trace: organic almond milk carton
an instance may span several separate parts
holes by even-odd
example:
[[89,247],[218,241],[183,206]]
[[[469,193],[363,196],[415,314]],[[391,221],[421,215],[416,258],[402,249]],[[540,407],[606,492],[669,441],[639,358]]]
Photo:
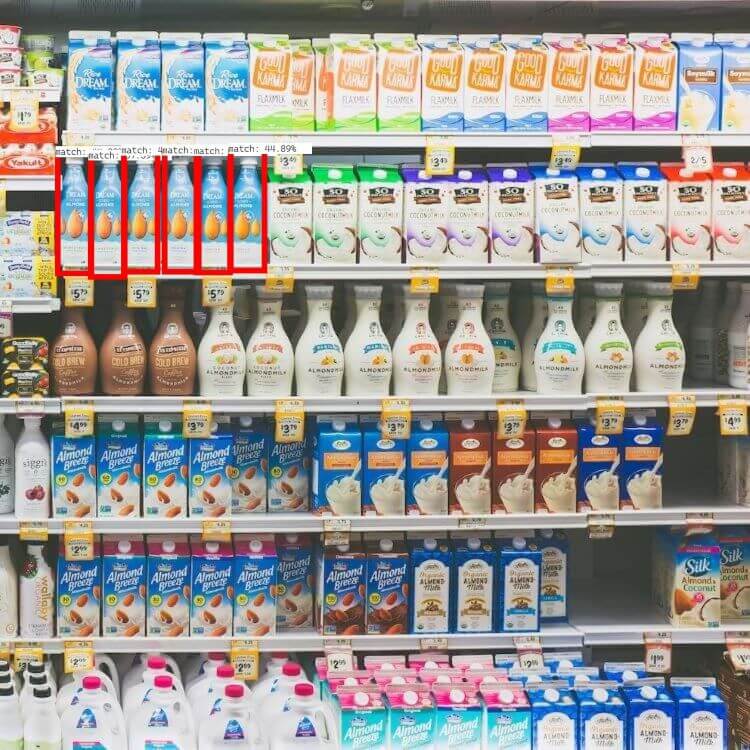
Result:
[[376,79],[377,56],[375,44],[368,36],[360,35],[332,34],[326,65],[330,72],[331,85],[329,107],[333,130],[375,132],[377,125],[377,92]]
[[291,70],[292,82],[292,131],[311,131],[315,129],[315,55],[311,41],[307,39],[294,39],[290,41],[292,52],[292,66]]
[[677,120],[677,50],[665,33],[638,33],[629,35],[628,39],[634,45],[634,130],[676,130]]
[[546,85],[548,58],[548,50],[540,35],[525,35],[503,34],[501,38],[507,49],[505,72],[506,78],[506,131],[546,131],[548,127],[547,111],[548,107],[548,91]]
[[589,75],[590,49],[580,34],[560,34],[544,33],[543,40],[549,49],[546,82],[548,93],[548,130],[553,131],[588,131],[590,127],[590,79]]
[[250,52],[250,131],[277,131],[288,132],[292,125],[292,49],[287,34],[248,34],[247,38]]
[[460,35],[459,40],[464,50],[463,78],[464,92],[464,131],[505,131],[505,63],[506,51],[497,34],[488,35]]
[[633,129],[633,71],[634,51],[624,34],[587,34],[585,39],[590,48],[591,59],[590,92],[590,131],[615,130],[629,131]]
[[464,58],[463,49],[456,36],[422,34],[417,37],[422,53],[422,131],[462,131],[464,126],[463,62]]
[[109,131],[112,127],[112,100],[114,84],[113,77],[114,61],[109,31],[70,31],[69,35],[68,50],[68,128],[77,131]]
[[402,132],[417,132],[421,130],[421,53],[413,34],[375,34],[374,39],[377,49],[377,100],[378,104],[377,119],[377,129],[381,131]]

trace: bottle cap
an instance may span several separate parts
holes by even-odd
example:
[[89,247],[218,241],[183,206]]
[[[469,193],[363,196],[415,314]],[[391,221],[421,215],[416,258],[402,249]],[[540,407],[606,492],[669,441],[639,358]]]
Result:
[[101,680],[98,676],[94,675],[90,675],[83,678],[82,683],[83,688],[89,690],[98,690],[101,686]]
[[297,677],[301,674],[301,670],[300,665],[289,661],[283,665],[282,669],[282,673],[286,676],[293,677]]
[[217,669],[216,673],[217,677],[221,678],[230,679],[234,677],[235,671],[234,667],[230,664],[221,664]]
[[314,692],[314,688],[312,684],[307,682],[296,684],[294,690],[296,696],[301,697],[311,697]]
[[225,686],[225,696],[229,698],[242,698],[244,694],[244,685],[237,683],[233,683]]
[[156,655],[148,656],[147,665],[148,668],[157,670],[166,668],[166,661],[163,657]]
[[154,686],[159,689],[171,689],[173,684],[172,677],[169,675],[157,675],[154,679]]

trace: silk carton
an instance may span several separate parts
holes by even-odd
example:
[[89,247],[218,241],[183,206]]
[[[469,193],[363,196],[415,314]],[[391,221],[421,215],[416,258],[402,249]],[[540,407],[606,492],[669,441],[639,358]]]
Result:
[[374,39],[377,49],[377,131],[406,132],[417,132],[421,130],[421,53],[413,34],[375,34]]
[[721,527],[719,531],[721,584],[721,614],[722,620],[730,620],[750,617],[750,533],[744,527]]

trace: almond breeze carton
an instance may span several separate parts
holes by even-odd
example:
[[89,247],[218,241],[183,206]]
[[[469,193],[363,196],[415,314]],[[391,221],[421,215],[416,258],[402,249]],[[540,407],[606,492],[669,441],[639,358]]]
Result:
[[206,131],[226,133],[246,133],[248,129],[249,83],[249,57],[248,46],[242,33],[205,33],[203,37],[205,48],[206,108]]
[[250,56],[250,82],[249,119],[251,131],[277,131],[288,132],[292,126],[292,51],[288,36],[284,34],[247,34]]
[[308,512],[310,505],[310,489],[311,479],[310,472],[311,460],[309,448],[310,441],[306,433],[302,441],[287,443],[276,442],[274,432],[274,426],[270,425],[268,505],[269,512]]
[[382,538],[377,541],[369,541],[366,547],[367,557],[367,595],[366,634],[389,635],[404,634],[408,632],[409,620],[409,593],[410,559],[403,542],[387,538]]
[[102,595],[101,582],[101,552],[99,543],[95,542],[93,559],[86,561],[68,561],[63,554],[59,555],[57,563],[57,582],[55,592],[57,599],[57,637],[81,637],[88,638],[100,636],[100,611]]
[[186,516],[188,504],[188,463],[187,440],[182,436],[181,425],[173,415],[145,415],[143,423],[144,427],[143,446],[143,500],[144,514],[146,518],[162,517],[171,518],[179,515]]
[[278,556],[277,611],[277,629],[281,632],[312,627],[313,622],[313,588],[312,565],[312,548],[309,538],[291,534],[276,537]]
[[589,73],[590,49],[580,34],[565,34],[545,33],[542,38],[548,49],[548,58],[546,84],[548,91],[548,131],[590,131],[590,78]]
[[190,585],[192,595],[190,609],[190,636],[221,637],[231,634],[233,619],[233,552],[231,543],[208,541],[203,542],[199,536],[190,536],[191,568]]
[[316,610],[316,621],[319,631],[324,635],[335,635],[350,636],[365,633],[366,585],[366,555],[359,544],[340,545],[333,548],[319,548],[317,551],[315,579],[317,583]]
[[78,132],[107,131],[112,130],[112,100],[114,88],[113,72],[115,67],[109,31],[70,31],[68,37],[67,98],[68,103],[67,122],[69,128]]
[[267,513],[267,491],[269,467],[269,452],[270,436],[267,423],[257,417],[243,416],[238,421],[234,428],[232,457],[230,473],[232,484],[232,514],[243,514],[256,512]]
[[435,722],[435,711],[434,702],[428,688],[423,685],[392,685],[386,687],[385,693],[389,714],[388,726],[389,746],[392,750],[412,750],[416,748],[432,748],[434,740]]
[[462,683],[454,685],[436,684],[432,686],[436,709],[436,722],[434,750],[447,750],[458,747],[464,750],[479,750],[482,746],[482,728],[484,711],[478,692]]
[[275,636],[277,621],[277,604],[276,600],[278,567],[278,557],[274,540],[246,534],[235,536],[234,543],[233,583],[234,591],[234,612],[233,631],[235,636],[260,637],[270,634]]
[[668,206],[667,182],[657,163],[653,162],[640,163],[620,162],[616,165],[623,178],[623,201],[625,244],[625,261],[665,261],[667,256],[667,238]]
[[96,515],[96,483],[95,438],[91,436],[69,438],[65,436],[64,422],[60,420],[53,423],[51,439],[53,513],[55,517],[76,518]]
[[190,634],[191,578],[191,563],[190,550],[187,535],[176,534],[169,536],[149,535],[147,541],[147,618],[146,629],[148,637],[186,637]]
[[173,33],[161,32],[160,37],[162,53],[162,99],[161,130],[167,132],[200,132],[204,131],[205,93],[206,93],[205,76],[204,49],[200,32],[188,33],[183,32]]
[[464,96],[464,131],[505,131],[505,59],[506,51],[497,34],[489,35],[460,35],[459,40],[464,50],[463,76]]
[[116,120],[116,131],[156,132],[160,131],[161,111],[161,52],[158,34],[154,32],[130,32],[122,31],[116,33],[117,45],[116,82],[115,89],[117,93]]
[[326,65],[330,73],[330,80],[331,85],[329,106],[333,130],[349,132],[353,131],[374,132],[377,126],[377,56],[375,44],[368,36],[362,35],[332,34]]
[[633,73],[634,51],[625,34],[587,34],[585,39],[591,50],[590,101],[590,131],[629,131],[633,129]]
[[210,438],[193,438],[189,439],[189,481],[190,485],[189,506],[189,514],[194,517],[218,517],[231,512],[232,489],[231,472],[233,464],[233,437],[228,417],[216,417],[216,421],[212,426],[212,434]]
[[406,132],[419,132],[421,127],[421,52],[413,34],[375,34],[374,39],[377,49],[377,131]]
[[519,164],[490,164],[487,168],[488,179],[489,221],[490,241],[491,245],[490,262],[498,264],[513,263],[532,263],[534,252],[534,178],[526,166]]
[[486,747],[495,750],[532,750],[531,708],[525,692],[516,686],[491,685],[480,685],[480,692],[485,705],[485,719],[484,735],[486,739]]
[[102,414],[97,416],[96,444],[97,448],[97,515],[104,518],[118,516],[139,516],[141,504],[142,444],[140,432],[138,415],[112,415]]
[[721,33],[713,36],[722,49],[722,84],[721,99],[722,103],[721,128],[723,132],[750,133],[750,34]]
[[107,637],[127,637],[144,636],[146,632],[146,553],[142,537],[105,536],[103,540],[102,575],[102,636]]
[[290,41],[292,52],[292,66],[291,70],[292,82],[292,131],[313,131],[315,127],[315,55],[311,41],[307,39],[294,39]]
[[548,61],[548,48],[542,41],[541,35],[528,35],[502,34],[501,40],[507,49],[505,70],[506,80],[506,131],[548,131],[548,90],[546,86],[546,80]]
[[638,33],[629,35],[628,39],[634,48],[634,130],[664,130],[673,131],[677,129],[677,50],[665,33]]
[[379,750],[387,745],[388,712],[381,691],[375,686],[363,686],[340,687],[335,697],[334,710],[338,718],[337,736],[341,738],[339,747],[343,750]]
[[456,36],[421,34],[416,37],[422,51],[422,131],[462,131],[464,127],[464,109],[463,70],[464,54],[463,49]]
[[721,101],[722,48],[713,42],[713,34],[700,34],[678,33],[671,36],[672,41],[677,44],[679,66],[678,70],[679,84],[677,121],[679,132],[703,133],[720,130]]

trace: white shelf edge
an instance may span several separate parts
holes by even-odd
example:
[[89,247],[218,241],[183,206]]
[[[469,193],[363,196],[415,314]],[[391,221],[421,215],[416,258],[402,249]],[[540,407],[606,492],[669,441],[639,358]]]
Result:
[[55,185],[53,176],[5,175],[0,175],[0,183],[4,183],[5,189],[9,192],[53,192]]
[[0,88],[0,101],[8,102],[15,92],[24,92],[33,91],[37,93],[39,98],[39,102],[43,104],[48,103],[56,103],[61,101],[62,87],[42,87],[20,86],[13,86],[11,87],[4,87]]
[[[10,298],[11,306],[11,310],[13,314],[49,313],[60,310],[61,306],[61,300],[57,297],[39,297],[35,298]],[[0,300],[4,301],[9,298],[0,298]]]

